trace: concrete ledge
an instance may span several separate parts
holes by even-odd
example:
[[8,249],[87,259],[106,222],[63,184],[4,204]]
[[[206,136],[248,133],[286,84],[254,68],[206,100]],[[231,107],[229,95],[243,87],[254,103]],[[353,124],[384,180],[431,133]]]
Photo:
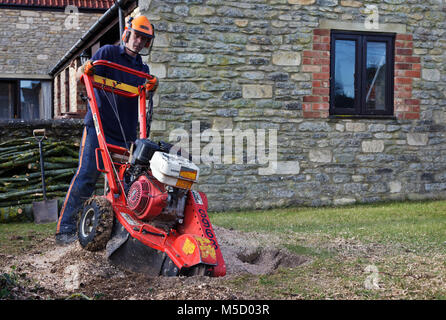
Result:
[[48,127],[67,126],[83,126],[83,119],[79,119],[68,118],[64,119],[40,120],[26,120],[16,119],[0,120],[0,127],[23,127],[44,126]]
[[12,79],[31,80],[52,80],[52,77],[47,74],[32,74],[12,73],[0,73],[0,78],[7,79]]
[[324,29],[330,29],[343,30],[354,31],[375,32],[379,32],[396,33],[405,34],[407,31],[407,27],[405,24],[389,23],[379,23],[377,29],[366,29],[364,22],[349,22],[334,20],[321,19],[319,28]]

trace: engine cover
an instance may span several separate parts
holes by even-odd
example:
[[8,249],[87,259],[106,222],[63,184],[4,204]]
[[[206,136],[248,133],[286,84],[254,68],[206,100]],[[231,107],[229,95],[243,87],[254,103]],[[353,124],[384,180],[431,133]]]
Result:
[[164,186],[155,179],[152,180],[143,175],[133,182],[129,190],[127,198],[128,202],[128,206],[137,216],[140,220],[151,220],[159,215],[167,204],[168,195],[165,191]]

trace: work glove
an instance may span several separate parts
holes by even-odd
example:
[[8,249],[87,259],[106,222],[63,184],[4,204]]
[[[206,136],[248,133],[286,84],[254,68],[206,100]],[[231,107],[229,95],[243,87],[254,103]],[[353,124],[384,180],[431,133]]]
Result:
[[147,91],[151,92],[155,92],[158,86],[159,81],[157,77],[156,76],[152,76],[153,78],[151,80],[147,79],[145,83],[145,87]]
[[94,65],[92,60],[87,60],[81,67],[82,73],[87,74],[85,75],[90,75],[90,76],[94,74],[95,72]]

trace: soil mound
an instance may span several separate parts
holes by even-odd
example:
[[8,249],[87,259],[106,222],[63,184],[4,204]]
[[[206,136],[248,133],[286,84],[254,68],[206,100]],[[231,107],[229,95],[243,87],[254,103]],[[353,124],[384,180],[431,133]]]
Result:
[[[272,273],[280,267],[293,268],[307,262],[308,258],[296,255],[280,247],[280,239],[258,233],[247,233],[216,227],[214,229],[224,257],[227,269],[227,276],[222,278],[212,278],[199,276],[189,277],[149,277],[119,269],[108,262],[104,251],[92,252],[83,249],[78,242],[65,247],[56,246],[53,239],[47,239],[44,248],[32,250],[25,255],[14,257],[10,256],[0,264],[3,273],[11,272],[10,267],[15,266],[15,273],[23,274],[37,283],[42,296],[35,294],[27,298],[33,299],[76,298],[135,299],[247,299],[260,297],[247,297],[245,293],[233,292],[221,283],[229,277],[245,274],[259,275]],[[16,291],[22,290],[17,286]]]

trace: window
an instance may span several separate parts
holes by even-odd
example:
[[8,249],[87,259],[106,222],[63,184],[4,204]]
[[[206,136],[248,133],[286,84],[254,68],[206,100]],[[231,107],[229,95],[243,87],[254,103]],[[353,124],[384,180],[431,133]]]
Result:
[[51,119],[51,81],[29,80],[0,80],[0,119],[20,119],[24,120],[47,119]]
[[330,115],[369,116],[393,115],[394,51],[394,35],[353,32],[332,31],[331,36]]
[[14,82],[6,81],[0,81],[0,119],[10,119],[15,117],[16,111],[15,107],[17,98],[16,95],[16,84],[14,80]]

